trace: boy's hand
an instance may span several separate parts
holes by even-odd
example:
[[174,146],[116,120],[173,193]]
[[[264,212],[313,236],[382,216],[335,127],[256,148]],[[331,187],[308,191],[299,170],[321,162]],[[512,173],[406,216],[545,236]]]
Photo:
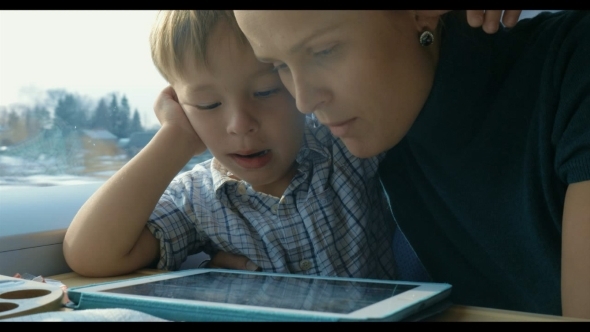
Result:
[[244,256],[241,256],[221,251],[218,251],[211,259],[209,263],[209,268],[218,268],[239,270],[256,271],[261,271],[263,270],[251,261],[251,260]]
[[154,111],[159,121],[162,126],[169,125],[173,126],[179,129],[179,133],[183,133],[189,137],[189,139],[193,141],[195,145],[195,154],[199,154],[205,151],[206,147],[201,140],[191,124],[179,102],[176,94],[174,90],[171,86],[164,88],[158,96],[154,104]]
[[[485,32],[491,34],[492,34],[498,31],[500,20],[507,27],[513,27],[518,21],[522,10],[466,10],[467,20],[470,26],[475,28],[482,27]],[[417,13],[429,17],[433,17],[443,15],[451,10],[418,10]]]

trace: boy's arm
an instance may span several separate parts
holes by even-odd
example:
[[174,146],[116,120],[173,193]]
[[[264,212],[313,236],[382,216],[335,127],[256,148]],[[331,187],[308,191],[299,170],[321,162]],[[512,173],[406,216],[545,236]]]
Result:
[[63,248],[66,261],[73,270],[85,276],[109,276],[126,274],[153,263],[159,256],[159,242],[146,227],[148,219],[161,196],[171,181],[195,153],[204,151],[205,147],[191,126],[182,109],[176,100],[174,92],[169,86],[159,96],[154,107],[162,126],[152,140],[132,159],[106,182],[82,207],[74,218],[66,233]]
[[566,193],[562,226],[562,265],[561,269],[562,315],[566,316],[590,319],[590,181],[584,181],[569,185]]

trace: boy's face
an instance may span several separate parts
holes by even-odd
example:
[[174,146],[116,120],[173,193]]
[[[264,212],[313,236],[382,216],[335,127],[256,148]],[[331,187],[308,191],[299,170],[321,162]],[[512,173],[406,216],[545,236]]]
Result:
[[282,84],[278,75],[272,71],[272,65],[258,62],[248,44],[242,44],[225,22],[220,22],[209,38],[207,54],[207,66],[197,64],[193,57],[188,57],[184,69],[186,78],[177,80],[172,85],[191,124],[204,143],[218,161],[237,177],[251,184],[255,190],[278,196],[282,194],[290,182],[295,172],[295,158],[301,146],[305,118],[296,108],[294,100]]

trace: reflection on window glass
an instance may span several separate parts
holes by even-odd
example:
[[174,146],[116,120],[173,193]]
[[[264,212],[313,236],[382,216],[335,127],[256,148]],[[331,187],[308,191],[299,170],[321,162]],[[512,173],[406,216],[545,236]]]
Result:
[[544,11],[549,12],[556,12],[560,10],[523,10],[521,14],[520,19],[532,18],[533,17]]
[[[0,118],[0,189],[4,186],[45,186],[103,181],[113,174],[144,147],[158,130],[159,124],[152,111],[152,105],[157,95],[167,84],[152,64],[148,40],[150,27],[155,17],[156,11],[5,11],[0,11]],[[208,152],[192,159],[183,170],[188,170],[198,162],[212,157]]]

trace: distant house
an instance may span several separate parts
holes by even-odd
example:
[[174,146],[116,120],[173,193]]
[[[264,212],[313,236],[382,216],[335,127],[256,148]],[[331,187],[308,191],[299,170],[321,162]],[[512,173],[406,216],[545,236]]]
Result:
[[108,130],[100,129],[85,129],[83,130],[82,131],[83,135],[87,136],[89,139],[105,141],[111,141],[116,143],[117,139],[117,137],[109,131]]
[[86,151],[87,154],[96,156],[103,155],[108,155],[113,156],[121,153],[121,152],[117,144],[118,142],[118,138],[108,130],[100,129],[90,130],[92,129],[85,129],[80,131],[80,139],[82,144],[82,148]]
[[156,134],[157,130],[156,131],[152,131],[138,132],[132,133],[126,141],[119,141],[120,145],[125,151],[129,158],[133,157],[142,149],[143,149]]
[[0,146],[7,146],[12,144],[11,130],[7,127],[0,125]]
[[84,129],[79,131],[79,138],[82,146],[84,162],[84,173],[94,173],[104,171],[109,171],[116,170],[122,166],[118,164],[113,166],[112,158],[120,155],[123,153],[118,144],[118,139],[114,134],[107,130],[101,129]]

